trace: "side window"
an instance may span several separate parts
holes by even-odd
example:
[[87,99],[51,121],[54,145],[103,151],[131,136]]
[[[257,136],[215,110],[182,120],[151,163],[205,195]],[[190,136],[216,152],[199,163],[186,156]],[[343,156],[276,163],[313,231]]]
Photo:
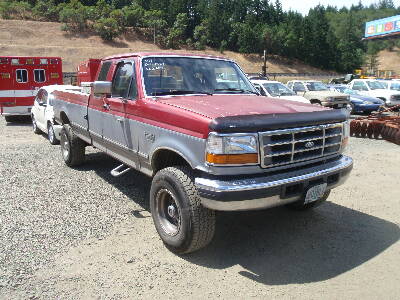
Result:
[[293,83],[291,82],[289,83],[288,83],[287,87],[288,85],[288,88],[292,89],[293,87]]
[[298,82],[294,83],[293,87],[293,91],[298,92],[304,92],[305,90],[304,85],[302,83]]
[[45,70],[41,69],[35,69],[34,72],[34,78],[35,82],[41,83],[46,81],[45,72]]
[[126,62],[128,63],[122,63],[118,64],[113,81],[112,86],[112,97],[118,97],[127,98],[131,96],[131,93],[135,93],[135,89],[134,88],[130,89],[130,83],[131,83],[133,77],[133,66],[131,62]]
[[363,91],[367,91],[368,89],[365,84],[364,82],[358,81],[357,83],[356,81],[353,85],[353,89],[352,87],[353,90]]
[[28,82],[28,77],[27,70],[23,69],[17,69],[16,72],[16,81],[19,83],[24,83]]
[[100,69],[99,75],[97,80],[100,81],[105,81],[107,77],[107,75],[111,65],[111,61],[106,61],[102,63],[101,70]]

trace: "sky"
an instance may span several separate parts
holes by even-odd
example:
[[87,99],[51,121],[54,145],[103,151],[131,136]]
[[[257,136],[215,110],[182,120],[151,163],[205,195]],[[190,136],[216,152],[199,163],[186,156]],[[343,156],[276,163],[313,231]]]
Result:
[[[353,4],[358,4],[359,0],[333,0],[329,1],[325,0],[281,0],[282,6],[285,11],[291,10],[300,12],[304,15],[308,13],[309,9],[314,7],[319,4],[326,6],[329,4],[333,6],[337,6],[339,8],[345,6],[349,7]],[[373,3],[376,3],[380,0],[362,0],[363,5],[367,6]],[[395,6],[400,6],[400,0],[393,0]]]

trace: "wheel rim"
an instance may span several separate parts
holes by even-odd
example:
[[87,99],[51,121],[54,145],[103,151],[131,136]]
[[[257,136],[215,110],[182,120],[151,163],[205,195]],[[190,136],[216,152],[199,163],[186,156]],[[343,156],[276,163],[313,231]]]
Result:
[[63,140],[61,144],[62,152],[64,159],[67,160],[69,156],[70,148],[69,142],[67,137],[64,131],[62,134]]
[[48,130],[48,134],[49,140],[50,142],[54,142],[54,133],[53,129],[51,125],[49,125]]
[[180,230],[181,222],[181,212],[178,204],[173,193],[168,190],[164,188],[159,190],[156,196],[157,216],[160,222],[161,226],[166,234],[173,236],[177,235]]
[[36,131],[37,127],[36,122],[34,117],[32,115],[32,122],[33,130]]

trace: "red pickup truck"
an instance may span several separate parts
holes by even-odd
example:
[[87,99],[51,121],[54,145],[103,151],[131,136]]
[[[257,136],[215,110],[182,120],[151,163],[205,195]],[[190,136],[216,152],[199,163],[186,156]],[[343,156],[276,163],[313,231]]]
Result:
[[331,189],[343,183],[349,174],[353,164],[352,159],[342,154],[349,137],[348,116],[346,110],[333,110],[309,104],[261,97],[237,64],[226,58],[207,56],[158,53],[136,53],[112,56],[102,59],[94,82],[88,84],[80,91],[57,90],[53,92],[55,120],[64,126],[61,133],[61,150],[63,159],[68,166],[76,166],[84,162],[85,147],[92,145],[123,163],[110,172],[115,176],[120,176],[132,168],[153,177],[150,195],[150,208],[156,228],[162,240],[168,248],[177,253],[190,253],[209,244],[214,234],[215,224],[215,210],[229,211],[262,209],[282,205],[295,209],[307,209],[315,207],[327,199]]

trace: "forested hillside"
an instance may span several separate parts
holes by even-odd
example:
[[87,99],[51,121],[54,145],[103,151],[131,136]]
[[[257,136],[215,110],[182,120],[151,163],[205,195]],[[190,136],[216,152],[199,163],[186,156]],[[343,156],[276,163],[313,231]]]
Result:
[[348,8],[341,8],[319,5],[312,9],[304,16],[296,12],[283,12],[280,1],[258,0],[70,0],[34,0],[20,1],[0,0],[0,13],[3,19],[28,19],[42,21],[59,21],[63,23],[63,30],[72,34],[85,32],[94,33],[106,40],[112,40],[131,29],[163,48],[204,50],[207,46],[222,51],[228,50],[246,53],[261,53],[265,48],[269,53],[301,60],[315,67],[343,72],[351,72],[363,64],[367,55],[373,55],[383,49],[390,49],[400,44],[397,40],[381,41],[362,41],[364,30],[364,23],[371,20],[400,14],[400,7],[395,7],[393,0],[382,0],[373,5],[366,7],[361,2]]

